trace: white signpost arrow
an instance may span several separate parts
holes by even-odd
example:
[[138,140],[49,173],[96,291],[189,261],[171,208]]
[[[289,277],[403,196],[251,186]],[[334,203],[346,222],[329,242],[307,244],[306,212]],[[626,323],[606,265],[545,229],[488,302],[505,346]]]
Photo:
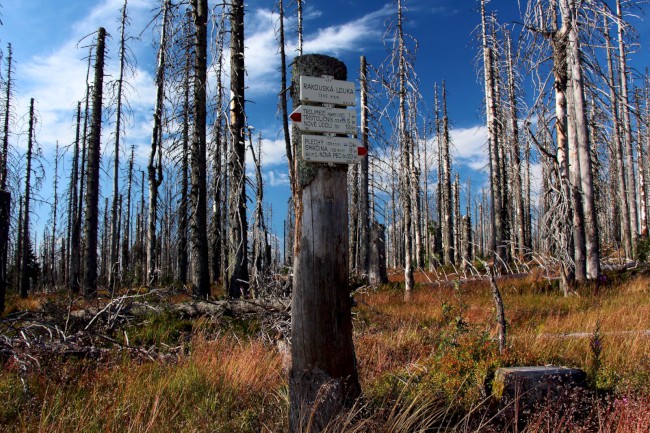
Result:
[[346,106],[354,106],[356,102],[355,90],[355,86],[354,82],[344,81],[318,77],[304,76],[300,76],[300,100],[304,102],[327,103]]
[[351,134],[356,135],[357,131],[356,120],[356,111],[339,108],[335,108],[312,106],[299,106],[293,111],[289,117],[302,131],[343,134]]
[[304,161],[325,163],[348,164],[354,164],[359,162],[361,156],[367,155],[367,150],[361,146],[359,140],[353,138],[329,136],[302,135],[302,154]]

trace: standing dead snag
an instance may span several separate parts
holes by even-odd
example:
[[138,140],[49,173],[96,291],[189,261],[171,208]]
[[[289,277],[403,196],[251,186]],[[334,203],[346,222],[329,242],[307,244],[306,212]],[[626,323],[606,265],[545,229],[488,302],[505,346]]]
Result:
[[498,339],[499,351],[501,354],[505,350],[506,344],[506,332],[507,332],[505,316],[504,306],[502,298],[494,276],[494,273],[488,269],[489,275],[492,294],[493,300],[495,304],[497,324],[498,324]]
[[147,168],[149,187],[148,218],[146,265],[146,279],[145,284],[155,285],[157,281],[157,275],[155,271],[156,255],[156,227],[158,200],[158,190],[163,181],[161,157],[162,153],[162,122],[164,98],[164,87],[166,63],[165,54],[166,47],[167,17],[170,1],[164,0],[162,24],[159,46],[156,75],[156,97],[154,109],[153,125],[150,154]]
[[248,271],[247,237],[246,190],[245,155],[246,147],[245,126],[246,128],[245,109],[244,16],[244,5],[243,0],[235,0],[231,2],[230,11],[231,38],[230,42],[231,76],[230,82],[231,96],[230,105],[232,148],[229,160],[230,184],[229,209],[229,249],[229,265],[228,292],[231,297],[238,298],[247,292],[249,276]]
[[207,299],[210,293],[210,283],[208,253],[207,226],[206,133],[206,96],[207,74],[207,32],[208,10],[207,0],[191,0],[191,7],[195,33],[193,42],[194,48],[193,118],[194,122],[190,155],[191,155],[191,186],[190,199],[192,207],[190,225],[192,260],[192,285],[194,294]]
[[84,289],[86,296],[94,296],[97,290],[97,247],[99,206],[98,208],[99,190],[100,149],[102,114],[102,98],[104,67],[105,41],[106,33],[104,28],[100,27],[98,32],[94,72],[95,72],[93,90],[92,113],[88,143],[88,156],[86,206],[85,213],[86,217],[85,230],[85,258]]
[[[294,268],[292,312],[292,367],[289,379],[290,405],[290,432],[319,431],[345,406],[349,406],[359,395],[360,391],[352,335],[351,300],[349,291],[348,240],[347,166],[304,162],[300,144],[302,136],[298,128],[293,127],[293,142],[297,144],[296,163],[296,223],[294,245]],[[295,58],[292,77],[293,101],[294,108],[300,104],[298,91],[300,75],[318,77],[326,75],[342,81],[347,77],[347,69],[343,63],[334,58],[321,55],[306,55]]]

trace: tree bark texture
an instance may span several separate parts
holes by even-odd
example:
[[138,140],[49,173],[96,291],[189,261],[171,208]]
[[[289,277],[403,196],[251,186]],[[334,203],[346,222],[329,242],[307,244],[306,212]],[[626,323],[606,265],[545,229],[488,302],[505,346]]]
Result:
[[230,181],[229,208],[229,263],[228,292],[233,299],[247,293],[249,282],[247,244],[247,233],[248,227],[246,209],[246,185],[245,162],[246,137],[245,100],[244,27],[244,5],[243,0],[235,0],[231,3],[230,16],[231,35],[230,46],[231,69],[230,74],[231,98],[230,105],[232,148],[229,161]]
[[[359,222],[360,226],[359,247],[359,271],[362,276],[367,276],[369,272],[370,232],[369,203],[369,157],[365,157],[360,161],[359,208]],[[368,99],[368,87],[367,78],[368,70],[365,56],[361,56],[360,65],[360,113],[361,123],[360,127],[361,135],[361,144],[367,151],[369,148],[369,133],[368,120],[369,116]]]
[[92,107],[92,115],[90,125],[90,132],[88,140],[88,150],[87,187],[85,205],[85,251],[84,288],[86,296],[94,296],[97,290],[97,260],[98,226],[99,209],[98,205],[99,193],[100,147],[102,120],[102,103],[104,68],[105,42],[106,32],[104,28],[100,27],[98,33],[95,59]]
[[[302,158],[301,146],[297,145],[297,172],[296,221],[294,251],[294,268],[292,312],[292,367],[289,380],[290,402],[290,432],[319,431],[345,406],[349,406],[360,393],[352,335],[351,306],[348,265],[348,240],[347,165],[330,166],[306,162]],[[300,104],[298,89],[300,75],[319,77],[325,75],[344,81],[347,76],[346,66],[335,58],[321,55],[305,55],[296,58],[293,68],[292,81],[294,108]],[[293,141],[301,144],[301,132],[294,126]]]
[[147,242],[146,265],[147,285],[155,286],[157,283],[156,258],[157,238],[156,234],[159,188],[163,180],[161,159],[162,151],[162,121],[165,95],[164,90],[166,62],[165,53],[166,47],[167,17],[169,1],[165,1],[163,9],[162,24],[158,53],[156,76],[156,96],[154,110],[151,149],[147,168],[149,188]]
[[190,199],[192,207],[190,223],[192,258],[192,285],[194,294],[204,298],[208,297],[210,293],[207,228],[206,130],[206,98],[207,76],[207,32],[208,10],[207,0],[192,0],[191,5],[194,24],[194,73],[193,106],[194,129],[192,134],[191,157],[191,186]]

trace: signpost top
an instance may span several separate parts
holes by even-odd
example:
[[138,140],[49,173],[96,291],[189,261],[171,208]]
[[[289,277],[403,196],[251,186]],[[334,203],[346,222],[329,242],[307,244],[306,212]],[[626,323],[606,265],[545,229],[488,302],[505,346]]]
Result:
[[355,86],[354,82],[337,80],[327,78],[306,76],[300,76],[300,100],[303,102],[328,103],[337,105],[350,106],[356,105]]

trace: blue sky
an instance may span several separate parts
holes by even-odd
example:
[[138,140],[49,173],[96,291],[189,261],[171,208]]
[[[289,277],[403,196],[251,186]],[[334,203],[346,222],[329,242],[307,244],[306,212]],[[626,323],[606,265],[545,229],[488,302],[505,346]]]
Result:
[[[1,9],[0,44],[12,43],[15,61],[16,101],[13,110],[16,118],[15,131],[25,131],[29,98],[34,97],[39,118],[36,136],[44,152],[44,160],[51,160],[56,142],[66,146],[74,140],[74,110],[84,93],[88,39],[82,39],[103,25],[112,37],[109,41],[108,75],[116,76],[119,10],[124,0],[3,0]],[[483,176],[477,172],[485,163],[485,133],[481,107],[483,95],[481,82],[477,78],[477,44],[472,32],[480,20],[476,0],[407,0],[406,29],[419,43],[415,68],[423,97],[432,105],[434,82],[447,81],[449,115],[454,128],[455,162],[462,177],[472,176],[482,183]],[[286,162],[279,118],[276,108],[279,78],[279,61],[274,33],[277,17],[272,11],[274,0],[249,0],[246,11],[247,112],[250,124],[263,133],[263,160],[266,185],[265,197],[273,206],[273,228],[280,235],[289,191],[286,181]],[[391,1],[307,0],[305,4],[305,51],[332,55],[346,62],[350,81],[358,76],[359,56],[366,55],[370,64],[378,67],[388,54],[383,41],[386,23],[395,14],[395,6]],[[132,89],[128,96],[133,115],[123,139],[127,150],[133,144],[143,167],[148,153],[154,95],[153,80],[157,32],[151,28],[144,30],[160,3],[156,0],[129,0],[129,35],[142,37],[129,43],[137,60],[136,73],[129,79]],[[497,11],[501,22],[520,21],[518,0],[493,0],[488,7]],[[46,202],[51,190],[51,169],[41,194]],[[109,138],[113,126],[105,125],[102,146],[110,149]],[[291,21],[288,32],[290,54],[296,44]],[[110,172],[111,155],[109,151],[103,155],[103,170]],[[648,25],[641,24],[641,40],[648,40]],[[641,46],[639,58],[648,58],[648,46]],[[24,146],[24,138],[16,137],[13,144]],[[59,174],[66,175],[67,161]],[[41,218],[47,220],[48,208]],[[126,159],[126,149],[121,158]]]

